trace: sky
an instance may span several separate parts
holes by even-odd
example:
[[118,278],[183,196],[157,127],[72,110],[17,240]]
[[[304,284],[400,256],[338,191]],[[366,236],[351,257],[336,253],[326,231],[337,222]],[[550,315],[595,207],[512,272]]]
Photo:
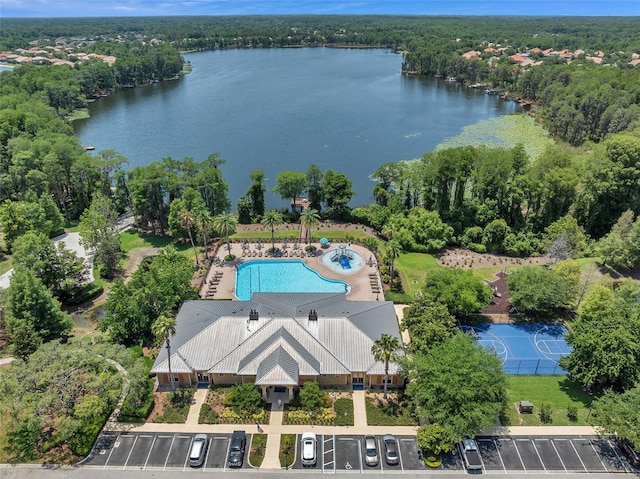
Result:
[[94,17],[117,16],[198,15],[263,15],[286,14],[391,14],[414,15],[533,15],[556,16],[640,16],[640,0],[0,0],[0,29],[2,17]]

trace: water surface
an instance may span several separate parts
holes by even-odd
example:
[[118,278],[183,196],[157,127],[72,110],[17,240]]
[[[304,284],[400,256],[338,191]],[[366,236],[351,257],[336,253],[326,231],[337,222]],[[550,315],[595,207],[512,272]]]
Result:
[[[315,49],[284,49],[213,51],[187,54],[184,58],[193,64],[193,71],[179,80],[169,81],[120,92],[90,104],[91,119],[75,121],[74,125],[82,144],[96,146],[96,151],[113,148],[130,160],[127,169],[169,157],[178,159],[189,156],[200,162],[216,151],[227,163],[222,168],[233,204],[245,193],[250,183],[249,173],[260,168],[266,172],[268,188],[274,187],[277,173],[287,170],[306,171],[310,164],[343,173],[353,180],[357,194],[352,205],[371,203],[373,185],[368,176],[386,162],[417,158],[432,149],[445,138],[459,134],[464,126],[517,110],[515,104],[454,83],[401,75],[401,55],[382,50]],[[286,204],[269,191],[266,197],[268,207],[280,207]]]

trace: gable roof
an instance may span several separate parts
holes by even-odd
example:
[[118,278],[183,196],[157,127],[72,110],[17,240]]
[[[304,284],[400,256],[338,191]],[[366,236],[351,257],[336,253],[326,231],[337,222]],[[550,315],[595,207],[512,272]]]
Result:
[[[201,300],[184,302],[177,316],[176,335],[171,338],[171,368],[173,372],[207,371],[211,373],[226,373],[261,376],[263,381],[294,380],[298,375],[345,374],[355,371],[384,374],[384,366],[372,358],[371,345],[384,333],[400,338],[393,304],[389,302],[369,301],[347,301],[345,293],[255,293],[250,301],[213,301]],[[167,349],[162,347],[151,371],[155,373],[168,372]],[[258,312],[258,320],[248,320],[251,309]],[[316,310],[318,320],[309,320],[309,310]],[[289,357],[296,365],[296,372],[286,366]],[[277,356],[279,368],[270,366]]]
[[272,353],[260,363],[257,371],[255,385],[298,385],[298,363],[280,346]]

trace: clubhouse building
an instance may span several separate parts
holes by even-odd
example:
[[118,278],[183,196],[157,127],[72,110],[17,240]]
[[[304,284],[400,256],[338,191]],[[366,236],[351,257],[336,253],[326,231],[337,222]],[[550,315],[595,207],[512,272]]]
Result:
[[[347,389],[382,388],[385,380],[384,363],[375,360],[371,351],[374,342],[386,333],[401,340],[393,303],[384,301],[346,301],[346,293],[254,293],[250,301],[223,301],[197,300],[185,302],[177,314],[176,335],[171,338],[171,379],[166,347],[162,347],[150,373],[155,373],[160,387],[169,386],[172,379],[176,385],[193,386],[197,384],[229,385],[251,383],[260,388],[265,400],[271,392],[288,393],[288,398],[293,398],[294,390],[308,381],[316,381],[323,387]],[[398,375],[398,364],[390,363],[388,387],[392,388],[402,386],[402,380]]]

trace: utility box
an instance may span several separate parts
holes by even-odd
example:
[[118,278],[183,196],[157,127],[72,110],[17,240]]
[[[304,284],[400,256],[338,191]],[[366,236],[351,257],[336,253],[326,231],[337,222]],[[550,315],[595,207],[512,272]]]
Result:
[[522,413],[533,413],[534,406],[532,402],[526,401],[520,401],[519,404],[519,412]]

